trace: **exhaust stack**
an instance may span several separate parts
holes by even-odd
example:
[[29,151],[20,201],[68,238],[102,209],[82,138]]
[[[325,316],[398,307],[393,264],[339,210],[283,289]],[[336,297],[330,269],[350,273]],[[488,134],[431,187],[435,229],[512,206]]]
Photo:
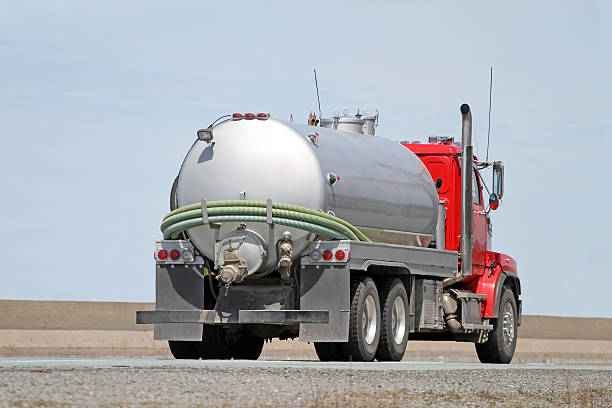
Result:
[[454,278],[448,278],[443,281],[443,287],[446,288],[462,280],[467,276],[472,276],[473,224],[472,180],[473,162],[473,148],[471,140],[472,128],[472,118],[470,108],[468,104],[463,104],[460,109],[462,116],[462,172],[461,176],[462,180],[461,215],[461,271],[457,273]]
[[472,193],[473,149],[471,137],[472,135],[472,118],[470,108],[468,104],[463,104],[460,109],[462,116],[462,193],[461,212],[462,216],[461,221],[461,275],[464,277],[472,275],[472,262],[473,236],[473,210]]

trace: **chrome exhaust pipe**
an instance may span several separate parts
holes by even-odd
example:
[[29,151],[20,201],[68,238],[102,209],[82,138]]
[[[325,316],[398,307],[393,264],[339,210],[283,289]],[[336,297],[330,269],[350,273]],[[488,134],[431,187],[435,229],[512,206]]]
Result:
[[473,213],[472,190],[473,155],[472,136],[472,117],[469,105],[463,104],[460,109],[462,114],[462,201],[461,212],[462,216],[461,231],[462,235],[461,240],[461,252],[462,262],[461,273],[464,277],[472,275],[473,227]]
[[462,116],[462,172],[461,176],[462,180],[461,215],[461,271],[453,278],[444,279],[443,286],[447,287],[472,275],[472,268],[473,232],[473,207],[472,194],[473,160],[472,131],[472,118],[470,108],[468,104],[463,104],[460,109]]

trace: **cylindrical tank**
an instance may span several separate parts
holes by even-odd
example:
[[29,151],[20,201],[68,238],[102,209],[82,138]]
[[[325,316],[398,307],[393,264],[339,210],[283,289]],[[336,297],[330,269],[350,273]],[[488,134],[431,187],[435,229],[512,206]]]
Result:
[[[264,120],[230,120],[213,127],[213,143],[197,140],[185,158],[179,174],[176,190],[176,200],[179,207],[205,200],[267,200],[288,203],[332,213],[354,225],[374,241],[427,246],[436,228],[438,208],[438,197],[430,174],[417,156],[398,143],[378,137],[268,119]],[[249,274],[275,269],[278,261],[278,242],[286,231],[290,232],[294,247],[294,260],[307,248],[314,235],[307,231],[276,225],[272,237],[266,223],[226,223],[217,231],[207,225],[190,228],[186,233],[195,246],[209,259],[215,259],[215,242],[249,231],[244,250],[248,264]]]

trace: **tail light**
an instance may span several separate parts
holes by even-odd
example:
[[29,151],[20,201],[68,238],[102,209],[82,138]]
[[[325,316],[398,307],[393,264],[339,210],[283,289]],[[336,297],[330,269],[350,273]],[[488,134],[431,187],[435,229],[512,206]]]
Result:
[[337,250],[335,253],[335,259],[338,261],[342,261],[344,260],[346,256],[344,251],[342,250]]
[[170,258],[175,261],[180,257],[180,252],[177,250],[175,249],[170,251]]
[[329,250],[325,250],[322,255],[323,259],[326,261],[330,261],[333,257],[333,255],[331,251]]
[[160,260],[166,260],[168,256],[168,254],[166,250],[162,249],[157,252],[157,258]]

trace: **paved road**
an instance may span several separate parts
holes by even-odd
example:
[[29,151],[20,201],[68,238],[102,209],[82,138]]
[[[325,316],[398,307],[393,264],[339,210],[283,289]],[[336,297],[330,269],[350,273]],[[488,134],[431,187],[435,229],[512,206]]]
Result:
[[136,359],[114,358],[99,359],[95,358],[20,358],[0,357],[0,368],[31,368],[29,367],[56,369],[77,368],[158,368],[165,367],[188,368],[257,368],[261,369],[270,368],[319,369],[380,371],[433,370],[584,370],[610,371],[612,377],[612,365],[565,365],[543,364],[520,364],[500,365],[464,363],[412,362],[390,362],[380,363],[344,362],[294,361],[278,361],[220,360],[184,360],[162,359]]
[[447,407],[490,407],[545,406],[612,407],[612,366],[568,366],[533,364],[494,365],[409,362],[393,363],[325,363],[313,361],[184,361],[164,359],[9,358],[0,358],[0,407],[50,407],[55,408],[75,406],[92,407],[209,407],[241,406],[264,407],[422,407],[426,406]]

